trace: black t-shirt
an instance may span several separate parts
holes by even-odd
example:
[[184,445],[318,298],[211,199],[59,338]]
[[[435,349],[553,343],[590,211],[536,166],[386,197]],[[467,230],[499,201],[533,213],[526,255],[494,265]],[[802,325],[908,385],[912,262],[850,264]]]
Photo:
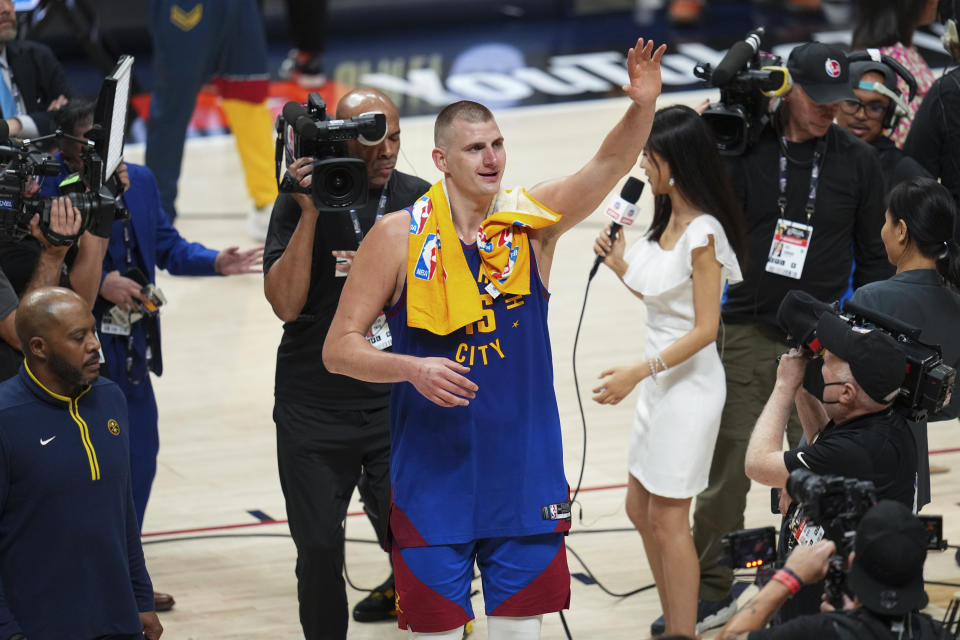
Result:
[[920,164],[897,147],[891,139],[885,136],[881,136],[871,143],[878,154],[885,179],[886,193],[888,193],[901,182],[915,177],[932,178],[931,174]]
[[881,412],[860,416],[838,425],[830,422],[812,444],[804,444],[783,454],[788,471],[804,468],[819,474],[837,475],[874,482],[878,499],[895,499],[911,509],[913,505],[917,458],[914,438],[904,418],[888,408]]
[[[785,294],[792,289],[804,290],[822,301],[838,300],[847,289],[853,258],[856,262],[854,287],[893,275],[880,236],[880,230],[884,222],[884,188],[882,171],[876,154],[870,146],[835,124],[827,132],[814,212],[810,222],[813,228],[809,249],[800,279],[769,273],[765,269],[778,218],[780,140],[777,133],[769,126],[762,132],[757,142],[741,156],[726,158],[731,180],[743,206],[747,228],[747,259],[741,266],[744,281],[729,287],[723,310],[723,320],[734,323],[760,322],[781,332],[776,323],[776,313]],[[805,223],[812,161],[817,140],[787,144],[788,160],[785,218]]]
[[903,148],[904,152],[919,162],[950,191],[956,201],[960,206],[960,67],[944,75],[935,81],[925,96],[914,118]]
[[[284,324],[284,332],[278,349],[275,382],[275,397],[280,400],[313,406],[338,409],[369,409],[387,406],[391,385],[369,383],[330,373],[322,363],[322,347],[337,307],[346,278],[334,276],[336,261],[331,252],[335,250],[357,250],[358,243],[349,211],[332,213],[321,213],[316,228],[309,289],[305,305],[298,320]],[[300,207],[289,194],[280,194],[274,207],[268,230],[264,255],[264,268],[267,272],[283,253],[300,219]],[[388,184],[385,214],[411,206],[431,185],[419,178],[394,171]],[[357,211],[362,231],[365,235],[375,222],[381,191],[371,191],[368,203]]]
[[838,613],[807,615],[798,617],[779,625],[749,633],[748,640],[808,640],[812,638],[819,640],[905,640],[936,640],[941,625],[924,614],[912,614],[911,627],[913,631],[912,637],[905,632],[902,636],[890,629],[892,619],[875,615],[862,607],[853,611]]

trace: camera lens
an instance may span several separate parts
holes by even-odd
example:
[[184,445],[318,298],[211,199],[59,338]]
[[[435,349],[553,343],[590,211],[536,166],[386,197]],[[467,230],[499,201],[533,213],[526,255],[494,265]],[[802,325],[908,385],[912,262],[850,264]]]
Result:
[[327,195],[334,199],[340,199],[348,196],[354,191],[354,182],[353,177],[349,171],[341,169],[334,169],[327,174],[325,182],[324,190]]
[[312,191],[314,202],[319,210],[329,212],[342,210],[348,207],[363,207],[367,201],[367,169],[362,160],[352,158],[332,157],[320,160],[315,164],[313,172],[313,187]]

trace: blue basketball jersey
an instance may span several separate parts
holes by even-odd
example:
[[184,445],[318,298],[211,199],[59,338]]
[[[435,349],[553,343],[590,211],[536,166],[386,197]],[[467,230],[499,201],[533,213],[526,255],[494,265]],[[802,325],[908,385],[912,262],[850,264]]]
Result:
[[563,467],[561,430],[553,382],[552,357],[547,324],[548,294],[540,280],[535,259],[530,266],[530,295],[501,294],[495,298],[487,292],[476,245],[462,245],[467,262],[477,281],[483,303],[483,319],[445,336],[407,326],[406,292],[387,314],[395,353],[424,357],[446,357],[471,368],[465,376],[478,385],[477,394],[467,407],[443,408],[427,400],[408,382],[394,384],[391,399],[391,478],[393,485],[391,537],[401,547],[462,543],[483,538],[532,535],[569,529],[568,488]]

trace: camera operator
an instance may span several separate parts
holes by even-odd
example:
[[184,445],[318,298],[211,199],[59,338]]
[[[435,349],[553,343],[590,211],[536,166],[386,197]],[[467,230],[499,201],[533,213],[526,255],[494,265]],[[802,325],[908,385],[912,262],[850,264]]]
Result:
[[[930,88],[917,111],[909,134],[903,148],[905,153],[914,158],[949,190],[956,202],[960,207],[960,68],[954,68],[937,79]],[[956,62],[960,61],[960,44],[957,33],[957,23],[960,18],[960,0],[954,0],[950,6],[952,14],[946,21],[948,34],[944,38],[944,47]]]
[[63,69],[49,48],[40,43],[17,39],[17,19],[13,0],[0,0],[0,110],[10,129],[10,136],[24,138],[52,133],[54,129],[52,111],[67,103],[67,98],[71,93]]
[[[913,506],[916,469],[916,453],[914,439],[903,417],[890,409],[904,378],[906,360],[892,338],[876,329],[865,333],[853,328],[833,313],[824,312],[817,323],[816,335],[825,350],[821,359],[811,359],[795,348],[781,357],[774,388],[750,437],[745,460],[745,472],[750,479],[772,487],[784,488],[791,470],[804,468],[819,474],[830,474],[873,482],[879,499],[893,499],[909,507]],[[782,437],[794,400],[803,426],[805,442],[793,450],[782,451]]]
[[[23,361],[22,349],[14,327],[16,311],[19,301],[17,290],[7,277],[0,268],[0,348],[0,381],[14,377]],[[64,260],[70,247],[53,245],[43,235],[38,224],[39,214],[31,222],[31,232],[39,247],[39,254],[33,262],[33,268],[20,292],[20,296],[26,296],[30,292],[38,288],[61,285]],[[70,201],[64,197],[53,201],[51,208],[51,230],[61,235],[75,235],[81,227],[81,216],[75,207],[70,206]],[[101,247],[105,249],[105,243],[101,243]],[[99,255],[103,255],[101,249]]]
[[[847,99],[841,102],[836,118],[837,124],[872,146],[878,154],[884,174],[887,192],[904,180],[914,177],[930,177],[930,173],[912,158],[904,153],[884,132],[894,129],[901,114],[908,115],[910,110],[900,96],[895,71],[885,63],[872,61],[853,61],[850,66],[851,87],[858,100]],[[877,90],[885,89],[897,97],[902,105],[894,102],[889,96]]]
[[[956,319],[960,316],[960,227],[957,223],[957,210],[949,192],[944,186],[929,178],[915,178],[899,184],[889,195],[887,212],[881,234],[889,260],[896,268],[896,274],[889,279],[868,284],[855,292],[852,302],[901,320],[921,330],[919,341],[940,346],[945,363],[960,371],[960,337],[956,330]],[[916,442],[918,458],[917,507],[921,508],[930,502],[930,472],[926,420],[910,423]],[[933,420],[953,419],[960,415],[960,402],[955,391],[952,401],[939,414],[929,417]]]
[[[874,151],[833,122],[840,101],[856,98],[849,87],[847,55],[837,46],[814,42],[797,46],[791,53],[787,65],[795,84],[772,116],[773,125],[762,128],[756,141],[742,155],[728,158],[728,167],[747,220],[748,249],[741,283],[729,287],[722,314],[724,328],[719,342],[727,381],[727,394],[711,468],[708,488],[698,495],[694,515],[694,538],[701,562],[699,631],[722,624],[736,607],[731,594],[733,572],[719,561],[722,537],[726,532],[741,528],[750,482],[744,474],[743,461],[751,429],[774,385],[776,356],[787,348],[786,336],[776,323],[775,314],[787,290],[799,288],[819,299],[839,299],[846,290],[855,258],[854,286],[885,278],[892,272],[878,237],[882,220],[883,174]],[[790,442],[799,440],[800,427],[795,417],[790,420]]]
[[801,617],[767,629],[762,629],[777,610],[804,585],[822,579],[826,574],[836,546],[832,541],[822,541],[815,545],[797,547],[789,556],[786,563],[749,603],[730,620],[717,639],[781,640],[817,638],[821,640],[853,640],[860,639],[933,640],[938,637],[940,626],[927,615],[918,612],[928,601],[923,586],[923,565],[926,558],[928,534],[921,522],[909,509],[896,501],[882,500],[869,509],[856,528],[855,550],[850,561],[851,568],[847,580],[854,596],[842,612],[834,612],[825,604],[823,613]]
[[[367,513],[382,545],[385,539],[390,498],[389,384],[370,384],[327,371],[321,359],[322,346],[338,304],[352,258],[364,235],[382,215],[412,205],[430,186],[426,181],[394,170],[400,143],[399,116],[391,99],[374,89],[357,89],[344,96],[337,105],[337,118],[345,119],[376,110],[386,115],[386,137],[378,145],[366,146],[355,140],[349,143],[350,154],[366,162],[370,191],[368,204],[354,212],[319,213],[306,196],[303,212],[293,196],[284,193],[278,198],[269,225],[265,255],[265,293],[277,316],[286,323],[277,356],[274,420],[276,424],[278,463],[291,534],[298,548],[297,573],[301,623],[306,639],[347,637],[347,602],[343,577],[344,551],[344,520],[354,486],[358,487]],[[354,619],[365,622],[391,616],[394,606],[393,575],[355,608]],[[299,178],[310,174],[310,158],[302,158],[291,165],[289,172]],[[385,344],[385,321],[372,338]]]

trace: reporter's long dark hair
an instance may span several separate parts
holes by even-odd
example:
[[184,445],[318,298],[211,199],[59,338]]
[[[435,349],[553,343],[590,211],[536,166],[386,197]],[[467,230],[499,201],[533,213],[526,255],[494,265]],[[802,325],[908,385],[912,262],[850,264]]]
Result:
[[929,178],[915,177],[902,182],[889,192],[887,209],[895,223],[901,220],[905,221],[910,241],[924,257],[936,259],[936,270],[952,288],[960,290],[960,226],[957,221],[958,215],[956,205],[949,191],[937,181]]
[[[676,187],[693,206],[714,216],[722,225],[727,238],[741,265],[745,264],[746,253],[745,224],[741,206],[733,190],[726,168],[719,155],[713,133],[701,116],[691,108],[681,105],[675,105],[658,110],[654,117],[652,129],[646,148],[668,164]],[[658,242],[666,228],[673,207],[668,195],[655,196],[653,220],[647,234],[648,239]],[[656,158],[652,155],[649,159],[656,164]]]
[[852,41],[853,49],[857,50],[866,48],[891,46],[899,42],[906,46],[911,46],[914,32],[925,8],[926,0],[856,0],[856,15]]

